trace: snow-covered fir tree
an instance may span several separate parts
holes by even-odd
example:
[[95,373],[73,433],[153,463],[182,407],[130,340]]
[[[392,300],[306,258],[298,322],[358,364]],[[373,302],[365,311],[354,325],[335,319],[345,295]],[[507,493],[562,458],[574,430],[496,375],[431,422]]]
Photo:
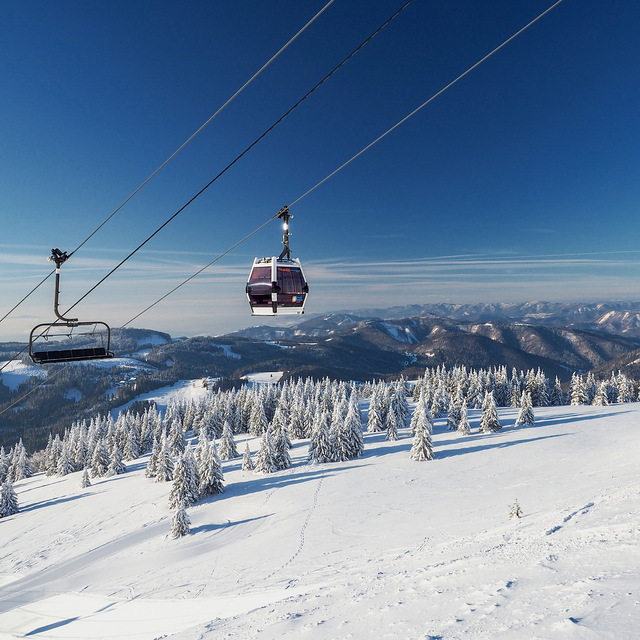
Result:
[[171,481],[173,478],[174,463],[169,448],[168,439],[166,433],[163,433],[157,460],[154,478],[156,482],[164,482]]
[[380,391],[374,391],[370,399],[367,421],[367,432],[371,433],[378,432],[385,430],[385,425],[383,419],[383,414],[382,397]]
[[450,396],[449,406],[447,414],[447,423],[449,430],[457,430],[460,422],[463,403],[465,402],[461,394],[460,387],[455,394]]
[[187,507],[197,501],[199,497],[194,471],[192,464],[188,461],[186,451],[176,458],[174,467],[173,478],[168,499],[170,509],[178,509],[180,506]]
[[6,454],[4,448],[0,446],[0,486],[4,482],[7,476],[9,468],[9,458]]
[[156,436],[154,436],[151,452],[147,465],[145,469],[145,477],[152,478],[156,476],[157,472],[157,468],[161,447],[161,440]]
[[246,443],[245,450],[243,455],[242,464],[242,471],[254,471],[254,466],[248,441]]
[[176,508],[172,517],[170,536],[174,539],[189,535],[191,522],[184,505],[181,505]]
[[238,453],[233,434],[230,422],[225,420],[218,448],[218,453],[221,460],[226,461],[238,457]]
[[424,423],[431,434],[433,430],[433,425],[431,415],[428,408],[426,397],[422,393],[418,399],[413,413],[411,418],[410,425],[411,434],[415,435],[418,422]]
[[502,428],[500,423],[496,406],[492,391],[487,391],[485,397],[482,408],[482,413],[480,423],[480,433],[489,433],[498,431]]
[[262,435],[259,448],[256,457],[254,469],[257,473],[274,473],[277,469],[275,458],[275,454],[271,431],[268,428]]
[[285,429],[283,425],[273,432],[273,441],[274,463],[276,470],[283,470],[291,467],[292,463],[289,451],[289,447],[290,443],[287,437]]
[[460,406],[460,416],[457,427],[456,432],[461,435],[468,435],[471,433],[470,426],[468,418],[468,411],[465,403]]
[[524,426],[535,426],[535,419],[531,397],[528,391],[523,391],[521,396],[519,413],[515,422],[515,427]]
[[176,457],[183,453],[186,446],[185,439],[185,435],[182,422],[179,418],[174,418],[171,423],[170,429],[167,436],[168,440],[169,451],[172,456]]
[[90,469],[92,477],[103,477],[107,475],[111,461],[109,455],[106,443],[104,439],[100,439],[96,442],[91,459],[91,467]]
[[57,465],[57,472],[56,470],[58,476],[64,476],[74,472],[75,471],[75,467],[73,463],[69,449],[69,445],[65,442],[63,445],[60,457],[59,457]]
[[91,484],[89,476],[88,468],[84,467],[82,475],[81,478],[81,488],[87,488],[92,485]]
[[0,489],[0,518],[10,516],[19,512],[19,502],[15,491],[11,479],[7,478],[3,483]]
[[609,403],[607,389],[607,384],[605,381],[601,381],[597,386],[595,395],[592,401],[592,405],[599,406],[608,406]]
[[29,457],[21,439],[20,439],[13,451],[11,465],[11,479],[13,483],[23,479],[31,477],[33,474],[33,469],[29,461]]
[[268,421],[264,405],[256,399],[253,404],[249,420],[249,433],[254,436],[261,436],[266,432],[268,425]]
[[326,412],[323,412],[318,415],[314,425],[314,430],[309,444],[308,459],[309,463],[323,463],[335,461],[335,450],[330,438],[328,421]]
[[562,389],[560,381],[556,375],[554,385],[551,392],[550,400],[549,404],[552,406],[559,406],[564,405],[566,401],[564,392]]
[[199,478],[199,482],[198,491],[201,498],[211,495],[219,494],[224,492],[224,477],[217,450],[215,443],[212,441],[208,443],[206,452],[199,464],[199,468],[198,472]]
[[572,376],[570,391],[571,405],[580,405],[589,404],[584,381],[581,375],[574,373]]
[[433,460],[435,456],[433,449],[433,445],[431,435],[431,430],[432,426],[429,419],[429,414],[426,408],[426,404],[419,401],[414,412],[415,420],[412,420],[413,430],[413,441],[410,453],[410,458],[417,461]]
[[395,412],[391,411],[388,416],[387,420],[386,439],[388,441],[398,441],[398,422],[399,418]]
[[117,442],[113,446],[110,457],[110,461],[107,472],[107,476],[111,476],[118,475],[125,473],[127,470],[126,466],[123,461],[123,454]]

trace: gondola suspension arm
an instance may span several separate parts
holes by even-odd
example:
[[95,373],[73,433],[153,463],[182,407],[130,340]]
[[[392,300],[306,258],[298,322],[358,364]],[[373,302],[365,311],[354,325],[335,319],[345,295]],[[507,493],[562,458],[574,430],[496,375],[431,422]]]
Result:
[[78,318],[73,319],[64,317],[59,311],[60,276],[61,266],[70,256],[65,252],[61,252],[58,248],[54,248],[51,255],[47,260],[55,262],[56,266],[55,273],[55,283],[54,306],[54,313],[58,319],[70,326],[78,323]]
[[284,247],[278,259],[281,260],[291,260],[291,252],[289,244],[289,219],[294,216],[289,212],[289,206],[285,206],[278,212],[277,217],[283,220],[284,235],[283,236],[283,243]]

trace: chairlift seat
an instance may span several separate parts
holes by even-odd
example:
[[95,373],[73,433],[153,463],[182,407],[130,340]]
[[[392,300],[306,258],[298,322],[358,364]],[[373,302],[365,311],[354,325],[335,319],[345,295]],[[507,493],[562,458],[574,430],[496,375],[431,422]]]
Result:
[[95,347],[93,348],[60,349],[47,351],[35,351],[30,355],[35,364],[49,364],[101,359],[112,358],[114,354],[110,352],[104,347]]

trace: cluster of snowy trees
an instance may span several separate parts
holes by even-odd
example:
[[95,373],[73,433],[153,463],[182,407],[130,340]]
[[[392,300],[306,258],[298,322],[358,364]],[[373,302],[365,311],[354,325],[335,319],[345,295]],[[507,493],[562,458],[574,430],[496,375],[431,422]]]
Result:
[[467,408],[482,409],[487,391],[493,393],[495,402],[498,407],[520,407],[523,392],[527,392],[531,400],[532,406],[557,406],[569,404],[606,404],[616,402],[629,402],[638,400],[638,391],[636,383],[620,373],[614,374],[607,380],[597,382],[592,372],[584,376],[574,373],[569,392],[565,393],[558,378],[552,384],[540,369],[524,372],[513,369],[509,375],[505,366],[481,370],[468,369],[464,366],[456,367],[448,370],[444,366],[435,368],[428,368],[414,386],[413,396],[416,401],[420,394],[424,394],[434,418],[443,416],[448,410],[452,397],[462,397]]
[[[242,469],[268,474],[290,467],[292,440],[308,440],[308,460],[310,464],[343,461],[361,456],[364,448],[363,431],[384,433],[387,440],[398,440],[400,430],[408,427],[413,441],[409,457],[415,460],[432,460],[435,456],[432,443],[433,419],[446,416],[448,428],[462,435],[470,434],[468,408],[482,409],[479,433],[491,433],[501,429],[497,406],[519,407],[515,426],[535,425],[533,407],[566,404],[602,404],[637,400],[637,385],[619,373],[604,381],[596,381],[593,375],[574,375],[567,395],[556,378],[553,386],[541,370],[507,374],[506,367],[478,371],[464,367],[429,369],[413,384],[401,380],[393,383],[371,382],[362,385],[333,381],[296,380],[277,385],[245,386],[239,389],[211,392],[199,400],[171,404],[163,414],[153,406],[141,412],[123,411],[116,420],[110,415],[75,422],[61,435],[50,436],[46,448],[29,456],[20,441],[8,454],[0,447],[0,517],[17,512],[18,504],[12,484],[39,471],[59,476],[82,471],[82,487],[90,486],[90,479],[124,473],[127,462],[150,452],[145,475],[156,482],[172,482],[168,502],[174,513],[171,535],[180,536],[189,530],[188,506],[208,496],[223,492],[224,482],[221,462],[241,457],[235,439],[238,434],[248,434],[257,440],[257,451],[251,452],[248,438],[242,458]],[[359,398],[368,398],[368,412],[364,421]],[[410,412],[408,397],[413,394],[415,411]]]
[[582,405],[586,404],[604,406],[614,403],[619,403],[633,402],[639,399],[635,383],[619,372],[612,375],[608,380],[597,381],[593,373],[589,373],[585,376],[574,373],[572,376],[569,393],[569,404],[574,405]]

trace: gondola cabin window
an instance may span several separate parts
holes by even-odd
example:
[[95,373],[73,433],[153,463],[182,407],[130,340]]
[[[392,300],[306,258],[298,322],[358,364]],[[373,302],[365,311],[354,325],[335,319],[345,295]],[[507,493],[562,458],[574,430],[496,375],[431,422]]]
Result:
[[252,306],[271,306],[272,281],[271,274],[271,265],[266,266],[256,266],[252,269],[247,287],[247,291]]

